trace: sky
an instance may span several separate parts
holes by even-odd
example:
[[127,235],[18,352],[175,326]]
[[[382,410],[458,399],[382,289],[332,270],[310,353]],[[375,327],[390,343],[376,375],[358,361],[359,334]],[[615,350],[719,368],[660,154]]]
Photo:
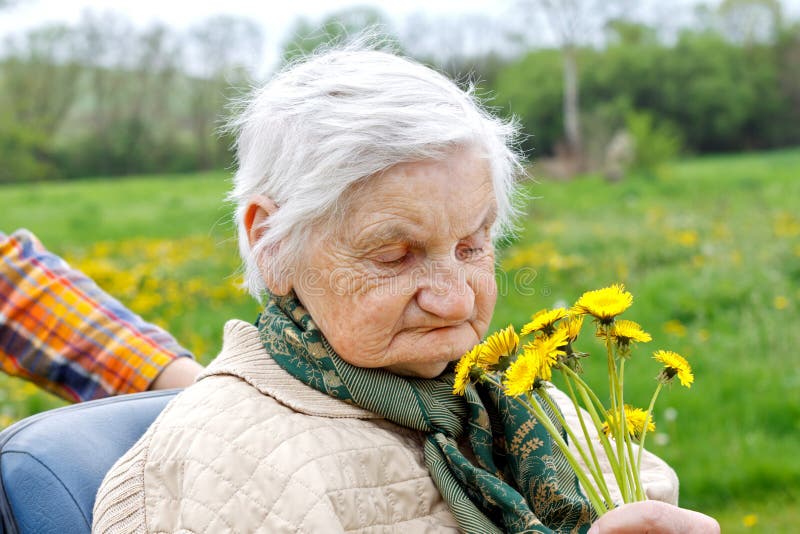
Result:
[[29,27],[47,21],[77,21],[82,10],[115,11],[126,14],[134,23],[144,25],[158,21],[177,28],[188,27],[193,23],[216,14],[234,14],[246,16],[259,22],[270,34],[283,34],[297,16],[304,15],[313,18],[347,7],[369,4],[379,7],[390,16],[401,18],[411,13],[421,11],[433,14],[460,13],[490,13],[496,11],[499,2],[483,0],[412,0],[392,1],[304,0],[261,2],[242,0],[194,0],[190,2],[170,0],[18,0],[0,16],[0,36],[22,27]]
[[189,2],[172,0],[12,0],[12,5],[0,11],[0,39],[49,22],[77,22],[85,9],[100,13],[109,11],[124,14],[135,26],[146,27],[158,21],[178,30],[185,29],[211,16],[223,14],[244,16],[260,24],[264,32],[266,57],[276,56],[279,45],[285,40],[294,21],[301,15],[318,21],[325,15],[348,7],[368,5],[378,7],[393,21],[401,22],[414,13],[424,13],[431,16],[453,14],[489,14],[494,16],[511,4],[510,0],[361,0],[279,0],[258,2],[251,0],[193,0]]
[[[211,16],[223,14],[244,16],[260,24],[264,35],[264,46],[262,56],[266,65],[277,60],[280,45],[286,40],[293,23],[301,15],[318,22],[327,14],[349,7],[367,5],[378,7],[397,25],[402,25],[411,14],[421,13],[430,17],[482,14],[495,18],[503,16],[519,17],[519,10],[514,9],[517,0],[274,0],[223,0],[11,0],[11,6],[0,10],[0,41],[7,37],[50,22],[73,23],[78,21],[84,11],[90,10],[96,13],[113,12],[123,15],[136,26],[144,28],[159,21],[179,31]],[[669,0],[665,3],[654,0],[651,5],[658,6],[646,17],[659,24],[683,24],[679,19],[691,14],[693,5],[700,2],[715,4],[721,0]],[[800,16],[800,0],[782,0],[784,11],[795,17]]]

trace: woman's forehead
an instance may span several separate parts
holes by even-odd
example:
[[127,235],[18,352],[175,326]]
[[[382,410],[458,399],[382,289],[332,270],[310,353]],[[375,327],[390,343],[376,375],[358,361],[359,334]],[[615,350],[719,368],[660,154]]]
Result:
[[426,241],[437,236],[464,237],[493,222],[497,215],[497,203],[489,170],[485,162],[469,155],[456,161],[451,158],[440,162],[400,165],[373,179],[363,187],[352,201],[346,214],[342,230],[347,233],[348,241],[361,246],[384,241],[388,242],[401,240]]
[[346,218],[350,219],[346,225],[357,233],[371,232],[388,233],[403,231],[405,226],[416,227],[446,226],[463,227],[480,224],[489,212],[496,209],[497,204],[488,163],[473,152],[459,152],[442,161],[427,161],[397,165],[365,183],[354,196]]

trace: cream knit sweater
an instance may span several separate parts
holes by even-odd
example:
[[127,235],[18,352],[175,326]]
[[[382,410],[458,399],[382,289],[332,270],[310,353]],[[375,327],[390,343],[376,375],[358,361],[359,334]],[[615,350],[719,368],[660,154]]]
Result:
[[[141,438],[110,470],[99,489],[95,505],[93,532],[111,533],[214,532],[457,532],[456,522],[427,472],[422,451],[423,435],[384,420],[380,416],[313,390],[286,373],[265,352],[255,327],[239,320],[227,323],[223,351],[194,384],[176,397]],[[678,481],[672,469],[654,455],[645,453],[642,469],[648,497],[677,504]],[[576,421],[576,414],[563,394],[554,392],[567,418]]]

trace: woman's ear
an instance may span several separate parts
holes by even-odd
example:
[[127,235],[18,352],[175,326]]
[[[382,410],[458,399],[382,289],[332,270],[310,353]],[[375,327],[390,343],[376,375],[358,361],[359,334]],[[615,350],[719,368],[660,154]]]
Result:
[[[251,198],[245,211],[243,223],[251,250],[261,238],[269,225],[269,219],[278,209],[277,205],[271,198],[261,195],[257,195]],[[264,264],[263,256],[275,252],[275,249],[262,251],[257,261],[261,275],[267,288],[272,294],[280,296],[288,294],[292,287],[292,282],[288,273],[278,273]]]
[[278,209],[277,205],[268,197],[261,195],[256,195],[251,198],[245,211],[244,216],[244,224],[251,249],[261,237],[268,226],[268,220]]

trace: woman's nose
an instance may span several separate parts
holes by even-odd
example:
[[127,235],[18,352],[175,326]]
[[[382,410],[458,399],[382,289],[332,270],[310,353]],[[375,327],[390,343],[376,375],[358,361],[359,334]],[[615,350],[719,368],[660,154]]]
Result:
[[417,302],[421,309],[446,321],[458,322],[468,320],[473,314],[475,302],[475,294],[467,279],[465,270],[450,267],[446,269],[434,270],[429,279],[429,283],[422,287],[417,294]]

